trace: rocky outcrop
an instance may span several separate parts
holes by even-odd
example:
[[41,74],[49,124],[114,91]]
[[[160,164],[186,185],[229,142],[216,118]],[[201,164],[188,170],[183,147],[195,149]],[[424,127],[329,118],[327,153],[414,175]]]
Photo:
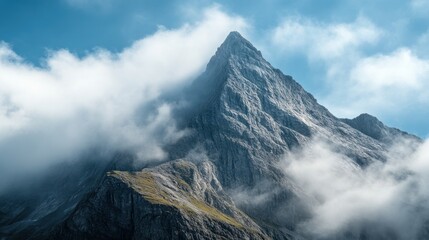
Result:
[[161,165],[155,168],[145,169],[138,172],[116,171],[109,172],[100,187],[85,201],[79,204],[76,209],[54,234],[50,233],[49,237],[55,239],[195,239],[270,239],[262,231],[259,226],[237,208],[231,200],[224,192],[216,177],[212,164],[208,162],[201,162],[197,164],[181,160]]
[[390,143],[398,138],[405,138],[416,141],[420,141],[421,140],[417,137],[395,128],[391,128],[386,126],[380,121],[375,117],[366,113],[360,115],[353,119],[340,119],[345,123],[368,136],[372,138],[386,143]]

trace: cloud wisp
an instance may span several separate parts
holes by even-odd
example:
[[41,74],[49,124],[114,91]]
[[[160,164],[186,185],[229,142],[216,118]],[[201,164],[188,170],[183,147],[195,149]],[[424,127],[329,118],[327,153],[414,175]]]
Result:
[[312,211],[312,218],[299,224],[299,228],[303,233],[317,239],[334,239],[340,237],[357,238],[363,234],[371,239],[419,239],[423,225],[428,223],[428,217],[429,210],[427,206],[429,199],[428,183],[429,169],[429,141],[417,147],[415,143],[399,139],[388,154],[388,160],[384,163],[376,162],[364,169],[358,166],[350,159],[345,156],[331,150],[331,146],[320,140],[315,140],[303,150],[294,152],[286,156],[283,165],[284,172],[293,179],[299,187],[316,200],[308,203],[309,207]]
[[66,50],[52,51],[46,59],[42,67],[37,67],[20,58],[7,44],[0,44],[0,160],[0,174],[2,182],[7,182],[12,175],[17,178],[24,173],[36,171],[63,160],[72,159],[87,149],[96,148],[118,151],[133,151],[141,160],[154,159],[164,159],[166,155],[161,146],[175,141],[187,132],[176,128],[172,110],[175,106],[162,100],[164,93],[176,91],[193,79],[202,71],[211,56],[230,31],[235,30],[243,31],[246,27],[246,21],[240,17],[227,15],[217,7],[209,7],[202,12],[199,21],[187,24],[177,29],[161,29],[149,36],[135,42],[129,47],[118,53],[114,53],[101,49],[80,58]]

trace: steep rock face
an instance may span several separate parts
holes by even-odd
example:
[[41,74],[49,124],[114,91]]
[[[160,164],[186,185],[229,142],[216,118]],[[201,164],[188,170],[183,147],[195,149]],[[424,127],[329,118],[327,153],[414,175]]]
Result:
[[161,165],[155,168],[145,169],[139,172],[116,171],[110,172],[99,188],[85,201],[80,204],[73,213],[49,238],[74,239],[269,239],[252,220],[239,210],[235,206],[228,196],[224,193],[217,179],[211,163],[203,162],[196,164],[186,161],[180,160]]
[[[267,229],[283,230],[279,234],[294,230],[296,223],[307,218],[309,211],[300,203],[316,201],[307,197],[304,189],[297,187],[278,164],[285,154],[297,148],[305,148],[306,144],[316,139],[327,142],[338,152],[346,155],[355,160],[358,165],[364,167],[375,161],[383,161],[391,143],[375,138],[337,118],[321,105],[293,79],[270,65],[253,45],[236,32],[232,32],[218,49],[208,64],[206,70],[189,88],[185,95],[185,100],[192,103],[192,111],[186,123],[189,128],[194,130],[194,134],[181,140],[177,145],[170,148],[172,159],[186,156],[189,150],[197,146],[206,150],[209,157],[218,169],[220,182],[232,195],[236,194],[236,189],[252,193],[246,195],[266,196],[265,200],[257,206],[250,201],[243,201],[238,205]],[[393,139],[393,133],[389,131],[385,134]]]
[[338,119],[316,101],[312,95],[307,92],[289,76],[282,74],[279,70],[274,68],[262,57],[261,53],[237,32],[232,32],[219,48],[207,66],[206,72],[201,75],[188,90],[187,100],[194,103],[193,109],[197,109],[189,120],[188,126],[196,130],[194,136],[184,139],[178,145],[178,150],[172,150],[173,158],[182,156],[187,152],[182,149],[191,148],[198,144],[202,144],[206,149],[219,170],[221,183],[227,187],[232,187],[245,185],[253,186],[268,178],[280,181],[283,177],[276,167],[277,160],[286,152],[296,147],[302,147],[314,137],[321,138],[337,146],[338,150],[355,159],[358,164],[365,165],[377,160],[383,160],[387,145],[382,142],[363,133]]

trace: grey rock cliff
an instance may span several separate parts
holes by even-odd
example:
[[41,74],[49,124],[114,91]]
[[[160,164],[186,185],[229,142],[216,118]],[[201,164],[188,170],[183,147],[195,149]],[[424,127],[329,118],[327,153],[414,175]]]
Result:
[[[326,108],[322,106],[291,77],[272,67],[252,44],[236,32],[232,32],[218,49],[208,64],[205,72],[188,89],[185,99],[192,103],[193,114],[187,120],[187,126],[195,130],[193,135],[183,139],[175,146],[171,147],[170,152],[173,159],[185,156],[196,145],[202,145],[218,169],[220,181],[225,188],[232,191],[239,189],[261,195],[269,195],[268,199],[258,206],[246,203],[239,206],[254,218],[265,224],[288,231],[294,229],[294,224],[306,218],[307,212],[298,203],[311,200],[306,198],[305,189],[299,189],[279,168],[278,163],[283,156],[295,148],[305,148],[306,144],[316,138],[329,142],[338,151],[354,159],[357,164],[363,167],[375,161],[384,161],[385,155],[391,143],[371,136],[361,129],[349,124],[331,114]],[[385,131],[385,137],[395,137],[394,131]],[[286,216],[277,214],[285,209],[290,211]]]
[[172,162],[137,172],[119,171],[110,172],[98,189],[79,205],[64,223],[58,228],[54,234],[50,233],[49,238],[56,239],[194,239],[268,239],[259,226],[237,208],[228,196],[224,192],[216,177],[214,168],[210,162],[202,162],[195,164],[188,161],[181,160]]
[[312,137],[319,137],[329,140],[345,153],[355,159],[358,164],[363,165],[383,159],[383,154],[387,147],[385,143],[373,138],[333,116],[327,109],[322,106],[291,77],[274,68],[262,57],[261,53],[237,32],[232,32],[218,50],[207,66],[206,72],[201,75],[188,90],[188,100],[194,104],[193,108],[195,112],[189,120],[188,126],[196,130],[194,136],[183,139],[179,145],[180,150],[172,149],[173,158],[186,154],[186,147],[194,147],[190,142],[203,144],[213,159],[220,172],[220,180],[225,186],[230,187],[237,185],[254,185],[268,177],[276,178],[280,177],[275,166],[278,157],[296,147],[304,146]]

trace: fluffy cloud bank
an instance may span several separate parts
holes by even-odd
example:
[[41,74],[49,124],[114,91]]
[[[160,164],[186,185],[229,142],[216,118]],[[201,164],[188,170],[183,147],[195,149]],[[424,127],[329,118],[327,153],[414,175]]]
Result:
[[[0,174],[2,182],[10,176],[19,177],[20,173],[41,169],[53,163],[78,156],[81,152],[93,148],[134,151],[142,159],[161,159],[166,157],[160,146],[179,139],[186,131],[177,129],[171,115],[172,106],[162,101],[163,93],[175,91],[185,85],[203,70],[210,57],[231,30],[244,30],[246,23],[242,18],[225,14],[216,6],[203,11],[199,22],[186,24],[177,29],[161,29],[152,35],[137,41],[119,53],[113,53],[101,49],[80,58],[65,50],[53,51],[46,59],[42,67],[37,67],[18,57],[7,44],[0,44]],[[146,111],[149,107],[154,110]]]
[[377,106],[377,108],[383,108],[399,110],[406,104],[414,103],[415,104],[425,104],[429,103],[429,73],[429,60],[423,59],[419,57],[408,48],[401,48],[391,53],[372,56],[360,59],[350,71],[347,89],[349,89],[349,100],[352,101],[355,109],[370,108],[370,106]]
[[[285,20],[272,30],[271,43],[288,54],[292,53],[305,56],[310,62],[323,67],[325,72],[325,76],[321,76],[327,88],[323,96],[319,96],[321,102],[337,115],[344,117],[354,117],[363,112],[372,112],[379,116],[400,114],[411,106],[415,109],[423,109],[429,102],[429,93],[428,89],[429,77],[429,59],[424,57],[426,46],[426,35],[424,35],[415,42],[415,46],[405,47],[387,47],[383,52],[373,53],[370,49],[375,46],[389,45],[389,37],[395,38],[388,32],[384,31],[368,19],[360,16],[354,22],[339,22],[323,23],[304,18],[289,18]],[[412,1],[412,6],[423,6],[428,1]]]
[[302,18],[288,18],[273,30],[272,43],[279,48],[287,52],[305,51],[308,57],[312,59],[323,59],[327,60],[344,56],[346,53],[349,54],[362,45],[376,43],[380,38],[382,31],[375,26],[372,22],[364,18],[359,18],[350,23],[335,23],[327,24],[311,21],[313,20]]
[[420,239],[424,225],[428,223],[428,209],[429,193],[428,189],[429,177],[429,141],[418,147],[415,143],[398,139],[397,144],[392,147],[388,155],[388,160],[384,163],[375,163],[364,169],[360,168],[350,159],[332,150],[329,145],[320,140],[316,140],[302,151],[298,151],[286,156],[283,167],[286,173],[308,194],[316,200],[308,204],[313,213],[312,218],[300,224],[300,228],[304,233],[317,239],[336,239],[336,237],[346,237],[350,239],[359,238],[363,234],[370,239]]

